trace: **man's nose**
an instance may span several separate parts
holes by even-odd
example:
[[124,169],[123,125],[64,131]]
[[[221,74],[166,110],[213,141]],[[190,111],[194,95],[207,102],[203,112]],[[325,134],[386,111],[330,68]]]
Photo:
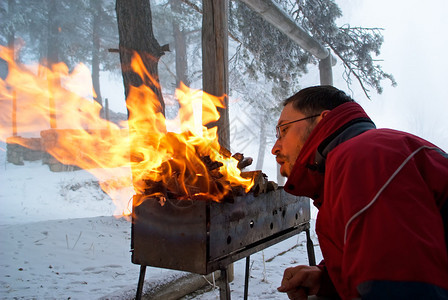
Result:
[[280,151],[280,144],[279,140],[277,140],[274,145],[271,151],[271,152],[273,155],[277,155]]

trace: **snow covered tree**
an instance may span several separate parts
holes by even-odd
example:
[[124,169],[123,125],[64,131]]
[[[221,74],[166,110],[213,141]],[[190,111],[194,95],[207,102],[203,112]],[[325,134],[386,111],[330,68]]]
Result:
[[[396,83],[392,75],[384,72],[373,56],[378,56],[384,39],[381,33],[381,28],[352,27],[348,24],[338,27],[336,24],[336,19],[342,17],[342,12],[334,0],[297,0],[292,2],[288,11],[299,24],[321,42],[331,48],[336,55],[342,62],[345,68],[345,79],[349,85],[352,83],[352,75],[359,82],[367,97],[369,97],[369,87],[374,88],[377,92],[381,94],[383,90],[381,83],[382,80],[389,80],[394,87]],[[286,8],[286,0],[276,0]]]
[[0,43],[17,49],[22,47],[17,58],[20,61],[37,60],[45,65],[57,62],[63,62],[70,67],[82,62],[92,66],[92,75],[93,85],[98,96],[96,100],[101,103],[101,91],[99,85],[99,70],[118,70],[118,57],[108,52],[108,48],[117,47],[118,35],[113,1],[109,0],[74,1],[63,0],[59,1],[49,0],[9,0],[0,6],[0,18],[5,21],[5,26],[0,27]]
[[[307,73],[310,64],[317,64],[318,60],[310,54],[302,49],[285,35],[268,23],[241,1],[231,1],[230,31],[238,46],[231,63],[231,88],[250,103],[255,114],[260,116],[259,124],[260,136],[266,138],[260,141],[259,159],[263,159],[264,147],[269,139],[273,139],[273,134],[265,129],[266,124],[273,126],[279,109],[278,102],[296,92],[300,87],[302,76]],[[343,15],[334,0],[275,0],[276,4],[300,26],[323,45],[331,49],[344,65],[345,70],[344,77],[350,89],[353,77],[357,80],[368,97],[372,87],[378,93],[382,92],[382,80],[389,80],[392,85],[396,84],[392,75],[384,72],[373,56],[379,55],[383,39],[380,28],[373,28],[349,27],[351,25],[337,26],[336,20]],[[240,80],[247,75],[261,86],[256,91],[256,85],[246,80]]]

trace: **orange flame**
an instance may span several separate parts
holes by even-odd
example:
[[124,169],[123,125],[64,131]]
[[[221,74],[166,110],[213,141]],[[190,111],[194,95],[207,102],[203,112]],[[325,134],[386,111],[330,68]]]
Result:
[[[0,46],[0,57],[8,63],[8,76],[4,79],[0,79],[0,139],[9,143],[16,143],[29,148],[36,147],[36,143],[31,143],[22,136],[41,134],[42,140],[42,149],[64,164],[75,165],[90,172],[99,179],[102,189],[112,197],[117,208],[117,213],[124,215],[130,214],[129,200],[132,195],[123,193],[123,189],[133,187],[137,193],[148,192],[148,184],[161,183],[168,188],[175,186],[174,193],[186,198],[201,197],[219,201],[231,190],[231,186],[242,186],[247,193],[253,184],[251,179],[242,178],[235,159],[221,154],[215,128],[208,129],[203,125],[220,118],[216,107],[223,107],[223,98],[218,98],[182,85],[175,93],[180,105],[178,117],[174,120],[166,120],[161,112],[159,101],[151,89],[144,85],[130,88],[126,101],[130,119],[119,126],[100,117],[101,106],[96,102],[87,98],[94,96],[94,92],[88,89],[86,82],[91,82],[89,70],[81,63],[70,73],[66,64],[58,63],[49,68],[42,66],[26,66],[17,64],[12,58],[12,52],[8,49]],[[211,180],[210,173],[203,161],[202,157],[208,157],[213,161],[223,164],[218,170],[223,179]],[[132,68],[137,74],[151,78],[145,69],[139,56],[135,56],[132,63]],[[167,132],[166,127],[171,128],[177,121],[181,124],[179,133]],[[202,107],[202,124],[195,115],[194,105]]]

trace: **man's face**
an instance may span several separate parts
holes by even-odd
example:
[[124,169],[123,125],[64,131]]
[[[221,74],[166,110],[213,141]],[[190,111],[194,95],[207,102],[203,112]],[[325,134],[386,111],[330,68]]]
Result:
[[[321,116],[312,119],[296,122],[280,127],[280,136],[271,150],[272,154],[276,156],[276,160],[280,165],[280,171],[281,175],[288,177],[302,148],[310,134],[312,130],[321,118]],[[288,103],[283,110],[278,121],[278,125],[280,125],[307,117],[309,117],[301,112],[293,108],[292,103]]]

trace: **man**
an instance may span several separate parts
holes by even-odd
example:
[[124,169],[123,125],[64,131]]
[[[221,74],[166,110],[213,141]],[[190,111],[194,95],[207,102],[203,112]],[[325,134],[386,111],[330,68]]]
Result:
[[280,167],[281,174],[289,178],[283,188],[293,195],[311,197],[319,211],[316,222],[316,231],[324,259],[319,266],[300,266],[286,269],[279,291],[288,293],[289,299],[304,299],[313,294],[352,299],[448,299],[448,227],[448,155],[429,142],[410,134],[389,129],[377,129],[362,108],[343,92],[331,86],[317,86],[304,89],[286,100],[277,127],[277,140],[272,150]]

